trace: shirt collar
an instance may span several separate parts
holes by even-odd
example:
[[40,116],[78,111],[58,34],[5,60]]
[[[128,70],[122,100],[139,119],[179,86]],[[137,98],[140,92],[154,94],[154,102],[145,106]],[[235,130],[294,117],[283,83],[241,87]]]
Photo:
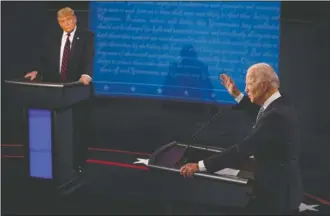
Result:
[[265,102],[262,107],[263,107],[264,110],[274,101],[280,97],[281,97],[281,95],[279,91],[277,91],[271,95]]
[[[73,37],[76,31],[77,27],[76,25],[74,29],[71,33],[70,31],[70,37]],[[69,33],[64,31],[63,32],[62,37],[63,35],[63,37],[67,35]]]

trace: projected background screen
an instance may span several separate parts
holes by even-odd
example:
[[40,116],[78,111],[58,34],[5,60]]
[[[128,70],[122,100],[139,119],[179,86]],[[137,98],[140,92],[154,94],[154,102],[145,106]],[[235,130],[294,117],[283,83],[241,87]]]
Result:
[[234,100],[220,83],[219,75],[224,72],[231,76],[241,91],[245,88],[245,77],[248,67],[257,62],[265,62],[271,64],[277,72],[278,67],[280,2],[90,2],[90,26],[95,35],[95,47],[94,80],[96,95],[141,97],[215,103],[234,103]]

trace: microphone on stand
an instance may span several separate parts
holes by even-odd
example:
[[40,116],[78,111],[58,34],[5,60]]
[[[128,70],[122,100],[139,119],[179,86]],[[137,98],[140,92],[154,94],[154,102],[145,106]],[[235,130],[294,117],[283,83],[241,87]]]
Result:
[[[217,116],[221,113],[223,113],[224,110],[225,112],[225,108],[220,108],[210,119],[195,131],[192,135],[190,139],[192,142],[194,138],[202,131],[213,121],[215,120]],[[188,149],[191,145],[189,144],[188,143],[182,155],[182,157],[185,155]],[[180,162],[180,160],[176,163],[176,164]],[[216,102],[215,104],[217,105]]]
[[[224,113],[222,112],[226,109],[223,108],[219,110],[206,122],[193,133],[190,139],[191,139],[191,141],[202,131],[213,121],[214,121],[219,114]],[[187,145],[182,154],[182,156],[179,161],[176,162],[176,164],[180,163],[181,161],[181,160],[187,152],[189,148],[192,145],[188,144]]]
[[190,139],[193,140],[196,136],[197,135],[209,124],[214,120],[215,120],[217,116],[221,113],[222,113],[223,110],[221,109],[219,110],[217,111],[219,112],[217,112],[205,123],[195,131],[192,135]]
[[[203,124],[202,125],[201,127],[197,128],[197,129],[192,135],[190,139],[191,141],[194,140],[195,137],[208,126],[211,122],[215,120],[218,115],[224,111],[224,109],[221,109],[217,111],[208,121]],[[186,148],[187,149],[189,148],[190,144],[188,144]]]

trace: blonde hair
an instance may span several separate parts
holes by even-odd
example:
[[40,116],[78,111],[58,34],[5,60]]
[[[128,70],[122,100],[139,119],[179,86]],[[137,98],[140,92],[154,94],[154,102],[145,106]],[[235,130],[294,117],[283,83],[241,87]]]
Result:
[[278,77],[274,70],[269,64],[265,63],[258,63],[253,65],[248,69],[248,73],[256,79],[256,82],[267,81],[271,84],[272,88],[279,88],[280,84],[279,78]]
[[57,12],[57,16],[59,17],[70,16],[75,16],[74,10],[68,7],[66,7],[61,9]]

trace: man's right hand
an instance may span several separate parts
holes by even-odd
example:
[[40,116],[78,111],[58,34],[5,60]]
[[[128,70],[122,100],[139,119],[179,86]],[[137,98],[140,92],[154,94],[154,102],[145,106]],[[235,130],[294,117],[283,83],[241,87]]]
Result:
[[32,81],[33,80],[37,77],[37,73],[39,73],[37,71],[33,71],[28,73],[24,76],[24,78],[28,78]]
[[236,86],[234,82],[229,76],[225,74],[221,74],[220,77],[222,85],[226,88],[229,93],[235,98],[239,96],[241,92],[239,90]]

